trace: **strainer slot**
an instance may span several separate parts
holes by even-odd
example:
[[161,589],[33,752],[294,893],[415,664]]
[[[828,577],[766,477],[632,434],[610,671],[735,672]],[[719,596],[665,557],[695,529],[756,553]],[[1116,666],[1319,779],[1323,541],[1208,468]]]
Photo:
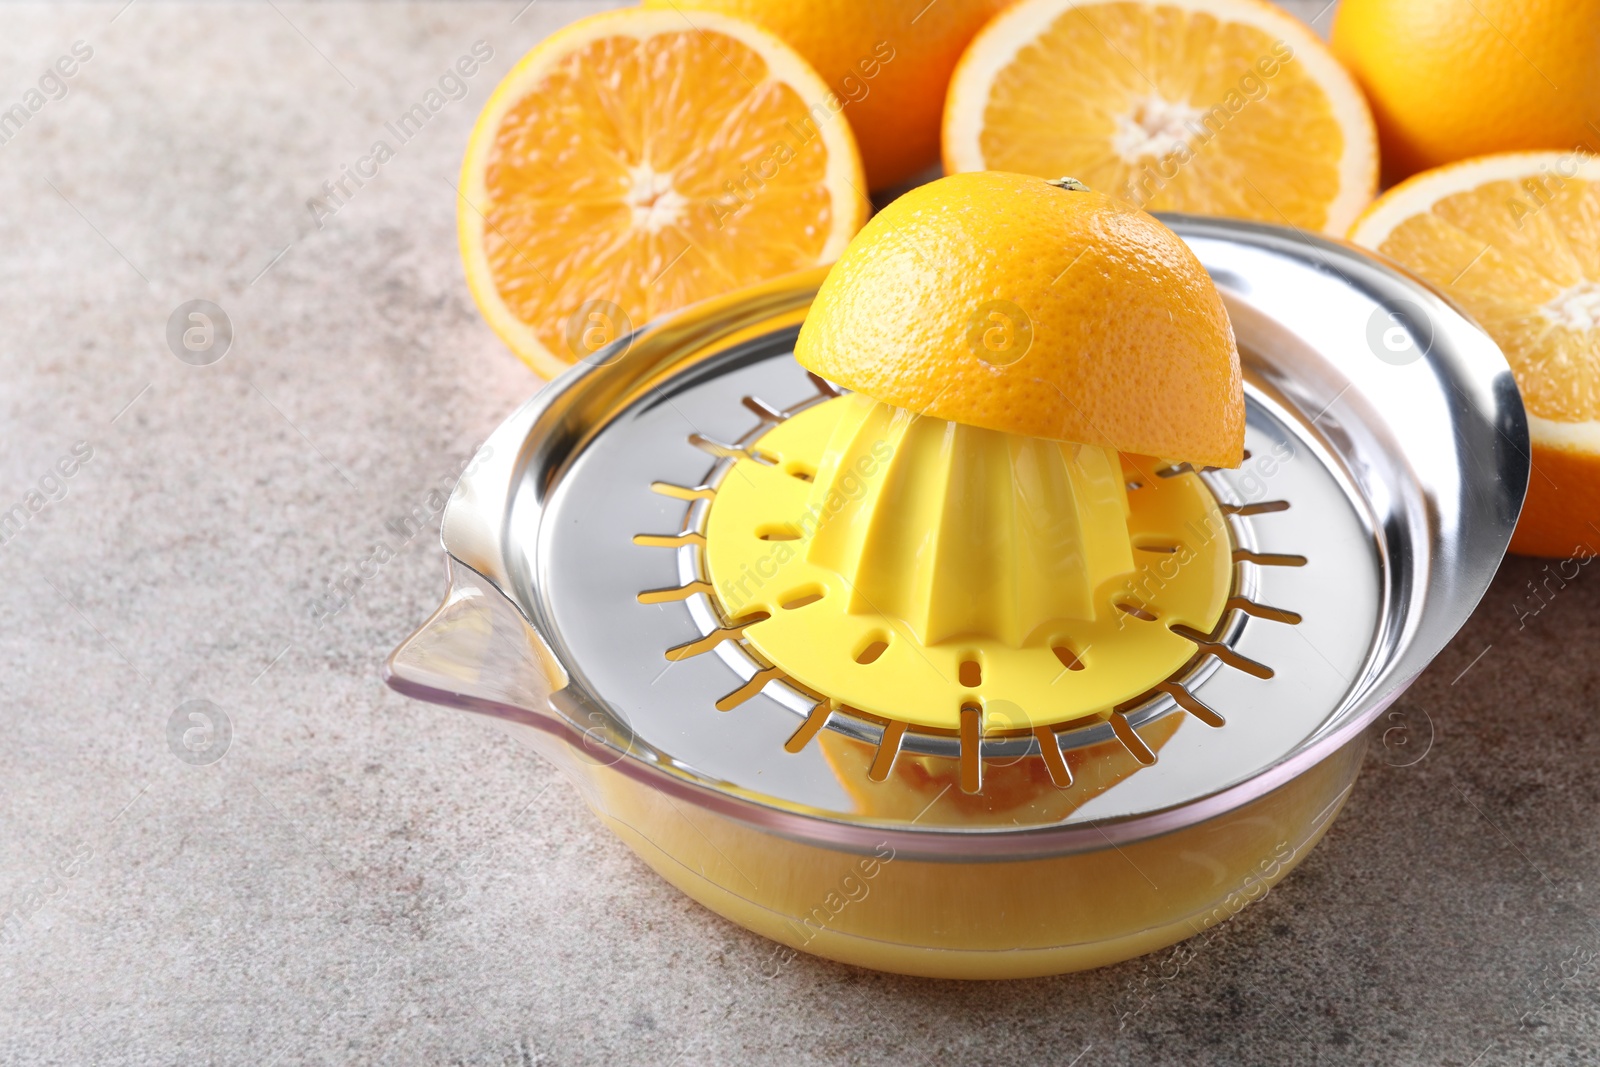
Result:
[[726,627],[715,630],[699,638],[668,649],[665,655],[669,661],[677,662],[706,652],[722,641],[739,639],[743,636],[745,628],[770,617],[768,613],[758,611],[742,618]]
[[788,413],[774,407],[767,402],[753,395],[746,395],[741,398],[741,404],[765,422],[778,423],[788,417]]
[[1226,609],[1235,610],[1254,617],[1296,626],[1303,621],[1303,617],[1297,612],[1261,604],[1242,596],[1235,595],[1226,602]]
[[1225,725],[1225,719],[1182,685],[1175,683],[1166,683],[1158,687],[1159,691],[1171,697],[1177,705],[1200,721],[1211,727],[1219,728]]
[[712,456],[721,459],[747,459],[767,465],[776,464],[776,458],[750,447],[718,441],[698,432],[693,432],[688,437],[689,443]]
[[815,389],[825,398],[831,398],[843,395],[842,390],[824,378],[808,370],[804,372]]
[[791,525],[787,524],[771,524],[757,529],[756,535],[761,540],[769,542],[785,542],[799,540],[802,536],[800,531]]
[[854,657],[856,663],[863,665],[869,665],[876,662],[888,648],[891,635],[886,631],[875,631],[869,635],[868,643],[857,651]]
[[1051,650],[1064,669],[1070,671],[1083,671],[1086,667],[1082,655],[1076,651],[1065,640],[1056,640],[1051,643]]
[[1033,734],[1052,782],[1057,788],[1066,789],[1072,785],[1073,779],[1069,768],[1061,751],[1059,741],[1054,730],[1048,727],[1034,727]]
[[785,743],[784,748],[788,753],[797,754],[802,751],[827,723],[832,713],[832,706],[826,701],[821,701],[814,706],[801,725]]
[[961,704],[959,734],[960,739],[959,780],[962,791],[971,794],[980,792],[982,783],[980,746],[982,709],[978,702],[969,700]]
[[822,601],[825,592],[819,587],[810,587],[794,591],[786,595],[779,604],[783,610],[795,610]]
[[1138,601],[1130,599],[1122,599],[1115,602],[1115,607],[1124,614],[1140,621],[1151,622],[1157,621],[1158,616],[1154,613],[1144,604]]
[[1219,503],[1220,510],[1226,515],[1252,516],[1289,510],[1291,504],[1285,500],[1266,501],[1240,504]]
[[725,712],[732,710],[757,695],[769,682],[783,680],[786,676],[781,669],[774,667],[768,667],[758,670],[749,680],[732,692],[714,702],[717,710]]
[[1263,680],[1274,678],[1276,672],[1270,667],[1242,655],[1215,635],[1207,635],[1181,624],[1172,624],[1169,628],[1172,632],[1193,642],[1201,652],[1213,656],[1228,666]]
[[891,773],[907,728],[906,722],[889,722],[884,728],[882,737],[868,772],[868,777],[875,782],[884,782]]
[[710,595],[713,591],[710,582],[702,580],[697,580],[678,587],[660,588],[642,591],[636,595],[640,604],[657,604],[685,600],[697,594]]
[[1300,567],[1306,565],[1307,559],[1304,555],[1285,553],[1259,552],[1244,548],[1236,548],[1232,555],[1235,563],[1244,562],[1252,563],[1263,566]]
[[1119,711],[1115,711],[1108,717],[1116,737],[1133,757],[1142,765],[1149,766],[1155,764],[1157,756],[1142,739],[1123,713]]
[[703,485],[692,487],[686,487],[662,481],[655,481],[651,483],[651,490],[664,496],[688,502],[713,499],[715,493],[714,487]]
[[1179,544],[1166,540],[1152,542],[1145,538],[1136,538],[1133,543],[1134,550],[1163,554],[1176,554],[1183,547]]
[[634,544],[646,547],[660,547],[675,548],[687,545],[703,545],[705,541],[704,533],[696,530],[690,530],[672,534],[636,534],[633,538]]

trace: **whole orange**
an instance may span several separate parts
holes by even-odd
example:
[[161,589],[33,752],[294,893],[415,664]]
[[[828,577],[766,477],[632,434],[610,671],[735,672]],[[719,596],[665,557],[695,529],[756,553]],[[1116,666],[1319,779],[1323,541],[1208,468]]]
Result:
[[1367,92],[1378,128],[1386,178],[1392,181],[1443,164],[1485,154],[1515,150],[1570,149],[1580,144],[1600,145],[1600,0],[1343,0],[1331,30],[1333,48]]
[[644,0],[644,7],[679,8],[692,23],[696,10],[713,11],[752,21],[787,43],[812,65],[832,89],[857,136],[869,185],[875,189],[901,184],[938,160],[940,124],[947,83],[966,45],[987,20],[1013,0],[672,0]]

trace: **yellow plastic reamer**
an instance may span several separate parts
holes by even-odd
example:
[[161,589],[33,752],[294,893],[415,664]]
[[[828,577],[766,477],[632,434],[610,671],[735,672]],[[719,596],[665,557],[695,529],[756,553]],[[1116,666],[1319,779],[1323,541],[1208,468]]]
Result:
[[1203,481],[1187,468],[1161,470],[1100,447],[1010,434],[927,417],[853,393],[818,403],[771,428],[721,478],[707,517],[705,551],[710,580],[722,609],[758,652],[795,681],[840,706],[922,730],[957,731],[977,711],[983,734],[1010,733],[1102,715],[1148,693],[1184,668],[1198,653],[1190,633],[1213,633],[1232,589],[1232,546],[1225,518]]

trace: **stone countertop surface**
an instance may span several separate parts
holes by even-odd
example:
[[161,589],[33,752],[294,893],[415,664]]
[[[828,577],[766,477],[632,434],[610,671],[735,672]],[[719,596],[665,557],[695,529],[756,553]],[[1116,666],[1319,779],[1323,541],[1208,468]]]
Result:
[[[1058,978],[983,984],[907,979],[803,957],[767,978],[768,944],[680,896],[600,826],[554,769],[480,719],[401,698],[380,683],[381,660],[437,603],[445,576],[436,536],[404,525],[417,508],[431,515],[474,446],[538,384],[481,323],[459,275],[452,185],[467,130],[495,80],[535,41],[593,6],[560,2],[186,5],[105,3],[0,8],[0,111],[22,100],[56,58],[89,51],[65,86],[0,147],[0,512],[22,503],[30,518],[0,545],[0,650],[8,737],[0,763],[0,1062],[7,1064],[808,1064],[869,1062],[1023,1064],[1539,1064],[1600,1062],[1600,664],[1600,571],[1557,580],[1541,561],[1509,560],[1471,622],[1401,703],[1409,747],[1376,745],[1344,815],[1298,870],[1201,948]],[[315,218],[305,205],[480,40],[494,53],[481,71],[333,214]],[[234,327],[227,356],[209,367],[180,363],[165,340],[173,310],[193,298],[217,302]],[[194,699],[220,707],[232,734],[223,758],[203,766],[180,761],[170,723]],[[326,600],[331,584],[363,575],[349,603]]]

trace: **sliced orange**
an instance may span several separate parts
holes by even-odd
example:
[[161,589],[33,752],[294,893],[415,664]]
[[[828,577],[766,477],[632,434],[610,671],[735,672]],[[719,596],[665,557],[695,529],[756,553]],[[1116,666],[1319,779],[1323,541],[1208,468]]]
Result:
[[458,189],[459,234],[468,285],[491,327],[539,374],[549,377],[658,315],[740,286],[832,261],[864,221],[869,208],[859,156],[846,120],[829,105],[831,91],[794,51],[766,32],[732,18],[697,12],[692,24],[677,12],[627,9],[584,18],[545,40],[526,55],[498,86],[471,132]]
[[1161,0],[1157,2],[1108,2],[1104,0],[1026,0],[995,18],[970,44],[951,81],[943,124],[943,152],[947,171],[995,169],[1052,177],[1068,175],[1144,208],[1232,216],[1342,234],[1376,191],[1377,157],[1373,121],[1358,87],[1318,38],[1302,22],[1258,0]]
[[1512,549],[1526,554],[1565,557],[1600,548],[1600,160],[1585,151],[1491,155],[1424,172],[1391,189],[1362,216],[1350,232],[1351,239],[1398,262],[1439,287],[1476,318],[1505,353],[1527,405],[1535,469]]
[[645,7],[682,8],[691,19],[704,9],[743,18],[774,33],[804,56],[844,101],[844,112],[856,134],[869,183],[875,188],[887,188],[908,181],[938,161],[940,119],[947,85],[961,53],[974,34],[1011,0],[783,0],[644,0]]

